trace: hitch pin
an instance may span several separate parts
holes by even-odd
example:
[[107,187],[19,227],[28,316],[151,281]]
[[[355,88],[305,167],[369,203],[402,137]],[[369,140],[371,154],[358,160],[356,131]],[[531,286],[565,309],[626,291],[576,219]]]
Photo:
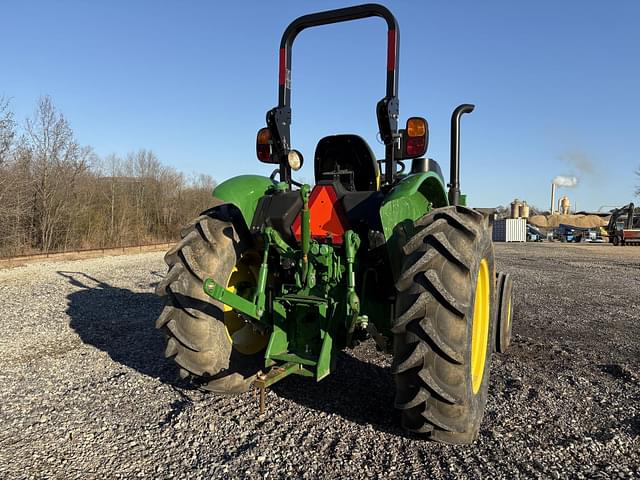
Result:
[[254,390],[254,401],[257,400],[259,401],[259,415],[263,415],[266,410],[266,384],[267,376],[260,372],[257,376],[257,380],[253,383],[257,386]]

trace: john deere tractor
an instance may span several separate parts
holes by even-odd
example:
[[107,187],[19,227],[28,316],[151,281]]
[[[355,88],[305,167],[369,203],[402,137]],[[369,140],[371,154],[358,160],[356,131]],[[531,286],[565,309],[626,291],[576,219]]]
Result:
[[[381,5],[369,4],[301,16],[286,28],[280,44],[278,105],[266,113],[266,127],[258,130],[256,148],[258,160],[278,166],[271,176],[243,175],[225,181],[214,189],[212,207],[184,228],[181,240],[165,256],[169,271],[156,290],[167,302],[156,324],[167,335],[166,357],[174,358],[182,377],[193,377],[204,389],[221,394],[238,394],[256,386],[263,389],[290,375],[301,375],[319,382],[335,369],[339,352],[371,337],[379,348],[394,355],[391,373],[395,381],[395,403],[405,428],[445,443],[467,443],[476,439],[485,407],[492,351],[506,349],[511,321],[511,280],[496,272],[488,218],[468,207],[459,187],[459,125],[462,114],[472,112],[474,105],[460,105],[452,114],[450,183],[447,191],[441,169],[435,161],[424,157],[428,143],[428,124],[424,118],[412,117],[399,129],[398,77],[399,27],[392,13]],[[315,26],[380,16],[388,26],[386,93],[376,106],[379,134],[385,146],[385,159],[377,160],[365,139],[353,134],[338,134],[319,139],[314,155],[315,186],[297,183],[291,174],[303,166],[303,155],[291,147],[291,66],[293,41],[302,30]]]

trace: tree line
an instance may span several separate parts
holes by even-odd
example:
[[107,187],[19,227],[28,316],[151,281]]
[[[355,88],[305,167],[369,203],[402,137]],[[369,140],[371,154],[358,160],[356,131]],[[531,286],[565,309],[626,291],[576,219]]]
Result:
[[42,97],[38,102],[35,113],[22,124],[16,122],[9,99],[0,96],[0,256],[5,257],[33,253],[138,245],[175,240],[184,224],[211,205],[211,192],[216,184],[211,176],[202,174],[188,176],[162,163],[152,151],[141,149],[122,157],[111,155],[101,158],[91,148],[78,142],[67,119],[55,107],[50,97]]

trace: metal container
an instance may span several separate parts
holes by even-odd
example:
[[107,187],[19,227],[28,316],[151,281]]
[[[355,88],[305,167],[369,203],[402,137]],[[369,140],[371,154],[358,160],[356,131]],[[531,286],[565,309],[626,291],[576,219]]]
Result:
[[525,202],[523,202],[520,208],[520,217],[525,218],[525,219],[529,218],[530,213],[530,209],[529,205]]
[[492,238],[494,242],[526,242],[527,230],[527,220],[523,218],[519,218],[517,219],[504,219],[496,221],[493,226],[493,231]]
[[569,198],[567,196],[563,196],[559,201],[559,209],[560,213],[564,215],[568,215],[570,213],[570,209],[571,205]]

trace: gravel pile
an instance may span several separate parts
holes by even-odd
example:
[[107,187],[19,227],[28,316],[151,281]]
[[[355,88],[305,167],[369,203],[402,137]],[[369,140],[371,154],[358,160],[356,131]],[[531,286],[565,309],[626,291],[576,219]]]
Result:
[[633,478],[640,474],[640,248],[554,244],[496,245],[499,268],[513,274],[516,286],[514,338],[509,353],[494,356],[488,406],[479,440],[472,446],[445,446],[417,439],[400,430],[392,407],[393,389],[388,360],[368,342],[341,355],[338,371],[318,384],[303,378],[287,378],[267,393],[267,415],[259,416],[255,396],[222,397],[201,393],[179,379],[171,363],[163,360],[163,339],[152,327],[162,304],[151,292],[165,271],[161,253],[31,265],[0,272],[0,425],[0,478],[399,478]]
[[604,218],[597,215],[586,215],[582,214],[574,215],[555,214],[553,215],[533,215],[528,221],[534,225],[541,228],[557,228],[560,224],[564,224],[582,228],[589,228],[606,227],[608,224],[608,218]]

